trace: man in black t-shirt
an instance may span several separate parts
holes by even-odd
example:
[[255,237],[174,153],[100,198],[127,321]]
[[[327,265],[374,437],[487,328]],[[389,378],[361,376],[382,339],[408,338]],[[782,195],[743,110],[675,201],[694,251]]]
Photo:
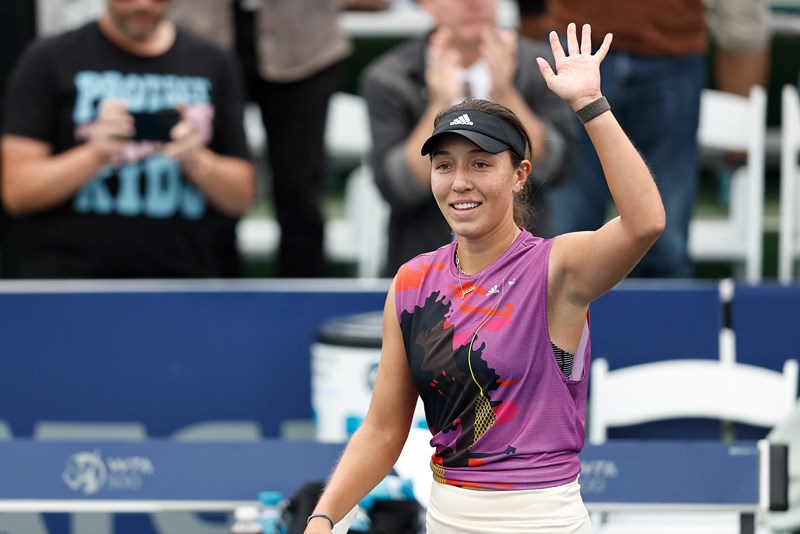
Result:
[[241,76],[231,55],[211,43],[180,31],[164,17],[169,0],[106,0],[106,10],[99,20],[58,36],[37,41],[21,56],[7,89],[2,147],[3,176],[1,197],[12,218],[8,233],[19,255],[19,276],[25,278],[113,278],[222,277],[236,274],[235,222],[251,205],[255,192],[255,180],[243,129]]
[[[4,98],[8,78],[21,52],[36,36],[36,13],[35,4],[29,0],[4,0],[0,5],[0,50],[4,51],[0,55],[0,102]],[[11,277],[15,271],[14,253],[5,238],[8,219],[2,204],[0,202],[0,277]],[[0,123],[2,123],[2,111],[0,107]],[[0,183],[3,178],[0,174]]]

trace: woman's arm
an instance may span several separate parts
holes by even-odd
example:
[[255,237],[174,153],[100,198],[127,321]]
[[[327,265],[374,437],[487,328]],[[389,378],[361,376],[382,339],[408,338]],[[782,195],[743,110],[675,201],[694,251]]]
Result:
[[[556,238],[550,257],[550,295],[577,308],[583,308],[614,286],[628,274],[659,236],[665,226],[665,213],[658,189],[646,164],[616,120],[612,111],[606,111],[583,124],[599,157],[609,189],[620,215],[595,231],[566,234]],[[574,23],[570,24],[567,32],[568,54],[564,52],[555,33],[550,36],[558,73],[554,73],[545,60],[539,59],[540,68],[550,88],[570,105],[576,112],[601,97],[599,67],[610,46],[612,36],[608,34],[596,54],[591,55],[591,30],[588,24],[583,26],[582,42],[579,46]]]
[[[326,514],[338,522],[372,489],[389,473],[400,454],[408,435],[418,394],[413,384],[395,308],[394,281],[390,287],[384,310],[383,325],[383,344],[378,372],[368,412],[364,421],[351,438],[314,511],[315,514]],[[311,520],[305,533],[327,533],[331,531],[329,522],[323,517]]]

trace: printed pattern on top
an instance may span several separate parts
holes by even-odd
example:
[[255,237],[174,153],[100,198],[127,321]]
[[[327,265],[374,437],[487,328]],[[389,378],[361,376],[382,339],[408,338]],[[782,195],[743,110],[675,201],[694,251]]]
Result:
[[397,311],[409,365],[417,389],[425,405],[425,413],[436,451],[431,460],[435,479],[443,483],[499,489],[525,489],[557,485],[574,479],[580,469],[576,454],[582,447],[587,377],[574,381],[564,378],[550,344],[546,315],[547,263],[551,242],[524,233],[497,261],[473,277],[462,276],[453,268],[454,242],[402,265],[396,280]]

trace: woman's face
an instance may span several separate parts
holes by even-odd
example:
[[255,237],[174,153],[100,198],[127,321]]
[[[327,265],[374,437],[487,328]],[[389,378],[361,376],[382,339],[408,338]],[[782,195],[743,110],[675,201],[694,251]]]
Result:
[[513,217],[514,189],[522,186],[527,178],[526,161],[518,168],[513,167],[511,154],[507,151],[496,154],[487,153],[467,139],[457,134],[445,135],[432,153],[431,187],[439,207],[451,228],[457,235],[469,238],[481,238],[501,229],[514,228],[515,224]]

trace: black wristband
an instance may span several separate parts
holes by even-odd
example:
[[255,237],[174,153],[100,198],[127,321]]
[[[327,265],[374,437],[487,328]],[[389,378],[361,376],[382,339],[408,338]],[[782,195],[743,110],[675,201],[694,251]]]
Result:
[[317,518],[323,518],[327,519],[330,523],[332,530],[335,526],[335,523],[333,519],[329,515],[325,514],[313,514],[307,517],[307,525],[312,519]]
[[611,109],[607,99],[602,95],[601,97],[580,109],[575,112],[580,121],[585,124],[587,122],[595,118],[601,114]]

